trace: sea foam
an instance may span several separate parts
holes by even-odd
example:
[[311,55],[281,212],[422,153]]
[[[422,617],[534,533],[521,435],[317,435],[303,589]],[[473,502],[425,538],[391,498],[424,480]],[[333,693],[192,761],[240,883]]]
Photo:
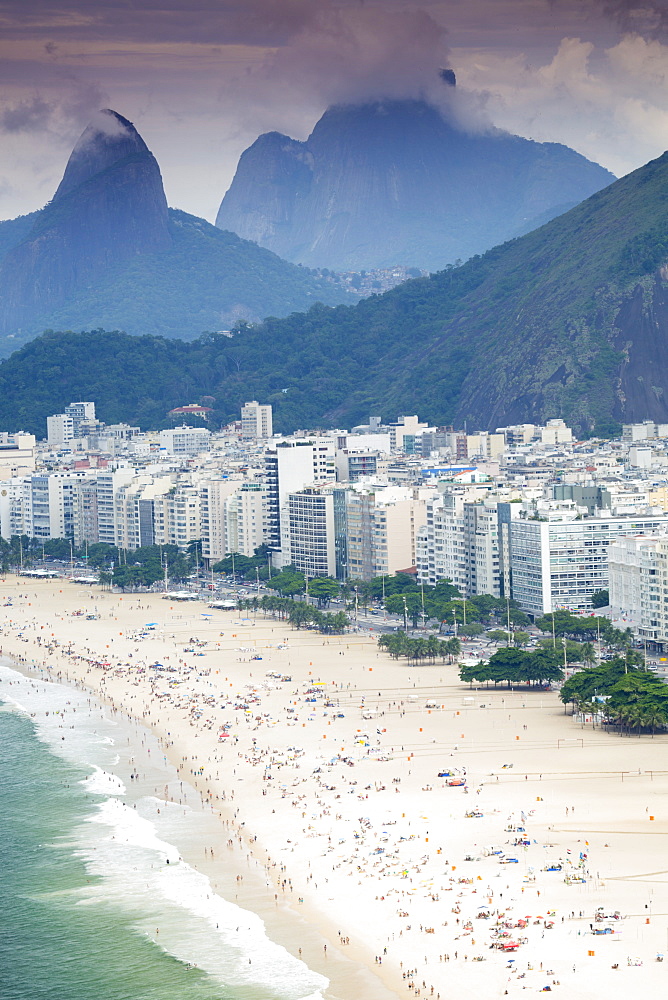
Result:
[[[99,804],[90,821],[102,835],[91,839],[83,830],[78,854],[85,860],[89,870],[100,878],[99,886],[88,891],[88,901],[103,897],[134,910],[138,927],[180,960],[195,965],[221,981],[228,987],[262,989],[264,996],[294,1000],[317,1000],[328,984],[327,978],[315,973],[281,946],[270,940],[260,917],[219,896],[212,887],[210,879],[181,859],[177,848],[161,839],[154,824],[117,798],[110,798]],[[169,804],[155,798],[150,802],[157,808],[168,808]]]
[[104,795],[125,795],[126,791],[126,787],[123,781],[117,776],[105,770],[93,764],[94,772],[80,783],[89,793]]

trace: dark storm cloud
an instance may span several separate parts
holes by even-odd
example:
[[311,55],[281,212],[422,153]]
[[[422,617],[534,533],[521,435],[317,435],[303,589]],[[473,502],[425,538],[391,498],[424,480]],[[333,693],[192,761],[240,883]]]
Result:
[[[616,23],[622,31],[640,35],[647,38],[668,38],[668,0],[584,0],[583,7],[589,7],[595,12],[600,11],[603,15]],[[572,0],[550,0],[551,7],[565,9],[572,5]]]
[[665,37],[668,33],[668,0],[657,0],[645,2],[633,2],[633,0],[601,0],[604,12],[618,21],[623,30],[633,32],[652,37]]
[[283,45],[295,32],[307,25],[325,4],[320,0],[193,0],[135,0],[130,4],[125,0],[64,0],[57,2],[50,0],[1,0],[0,5],[0,29],[5,37],[40,38],[77,40],[92,39],[111,39],[129,42],[203,42],[216,44]]

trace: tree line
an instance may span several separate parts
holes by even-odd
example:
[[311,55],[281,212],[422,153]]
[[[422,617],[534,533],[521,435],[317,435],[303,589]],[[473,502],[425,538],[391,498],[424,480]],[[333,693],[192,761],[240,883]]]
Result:
[[441,658],[443,662],[452,661],[459,653],[461,649],[461,644],[458,639],[454,638],[443,640],[434,635],[427,638],[409,638],[403,630],[381,636],[378,640],[378,646],[387,652],[395,659],[402,657],[414,662],[421,660],[428,659],[435,663],[436,658]]
[[254,612],[261,611],[287,621],[295,628],[312,628],[323,634],[342,634],[350,623],[347,615],[343,611],[332,613],[323,612],[312,605],[305,602],[293,600],[287,597],[276,597],[265,594],[262,598],[241,599],[237,602],[239,609]]
[[591,715],[593,727],[599,717],[605,726],[616,726],[620,733],[645,730],[665,730],[668,726],[668,685],[656,674],[646,669],[642,655],[635,650],[628,650],[625,654],[573,674],[563,685],[560,692],[560,697],[564,705],[571,703],[574,714]]
[[471,684],[475,683],[506,683],[509,688],[516,684],[548,684],[563,679],[564,674],[558,659],[558,651],[550,648],[541,648],[532,653],[511,647],[504,647],[496,651],[487,662],[481,661],[473,665],[461,665],[459,673],[460,679]]

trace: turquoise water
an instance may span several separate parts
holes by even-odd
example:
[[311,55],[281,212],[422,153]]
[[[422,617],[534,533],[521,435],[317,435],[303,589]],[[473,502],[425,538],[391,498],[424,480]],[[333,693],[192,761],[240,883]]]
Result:
[[0,712],[0,770],[2,781],[0,893],[4,931],[0,938],[1,993],[5,1000],[33,1000],[58,997],[73,1000],[95,997],[110,1000],[159,1000],[176,997],[193,1000],[232,996],[197,970],[190,970],[133,929],[130,916],[101,898],[93,904],[83,904],[85,889],[103,880],[90,876],[83,861],[73,855],[71,844],[75,827],[92,812],[91,798],[78,783],[87,776],[53,755],[35,736],[31,721],[9,712]]
[[[0,780],[2,791],[0,816],[0,994],[3,1000],[284,1000],[319,1000],[328,982],[267,938],[261,919],[218,895],[207,877],[182,860],[178,842],[186,837],[197,842],[199,824],[207,822],[189,807],[157,798],[149,784],[170,779],[166,764],[158,763],[159,747],[132,745],[130,732],[82,694],[62,686],[27,679],[6,667],[0,669]],[[127,769],[142,767],[143,782],[126,790]]]

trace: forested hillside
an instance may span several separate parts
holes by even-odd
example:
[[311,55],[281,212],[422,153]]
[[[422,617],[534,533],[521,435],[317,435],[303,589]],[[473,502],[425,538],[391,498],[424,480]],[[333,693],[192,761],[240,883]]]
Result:
[[0,427],[32,427],[75,397],[96,399],[103,419],[126,419],[154,426],[172,406],[208,395],[215,398],[215,419],[223,421],[237,416],[242,402],[252,398],[273,404],[279,430],[304,426],[350,426],[373,412],[391,420],[404,411],[433,422],[492,428],[510,421],[564,417],[583,433],[609,429],[617,419],[668,419],[668,298],[664,265],[668,256],[668,153],[538,230],[453,269],[410,282],[351,307],[323,307],[237,330],[232,338],[204,337],[187,346],[149,338],[134,339],[117,334],[51,335],[25,347],[0,366]]

